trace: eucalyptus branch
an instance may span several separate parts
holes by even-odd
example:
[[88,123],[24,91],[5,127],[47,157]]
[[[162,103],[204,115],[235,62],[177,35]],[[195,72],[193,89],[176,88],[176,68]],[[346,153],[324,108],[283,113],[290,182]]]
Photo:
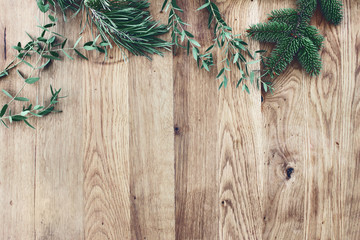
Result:
[[[88,42],[82,47],[77,47],[81,39],[78,39],[73,47],[69,48],[64,48],[67,42],[67,38],[51,30],[56,24],[57,18],[51,14],[47,15],[52,23],[37,26],[42,30],[40,36],[34,37],[27,33],[27,34],[30,39],[23,47],[20,42],[15,46],[12,47],[19,52],[17,54],[14,58],[4,69],[0,74],[0,77],[6,77],[11,69],[16,69],[21,63],[31,68],[27,78],[17,69],[17,72],[23,81],[21,88],[13,95],[4,89],[2,91],[10,100],[0,108],[0,119],[2,124],[7,127],[6,120],[10,123],[17,121],[24,121],[28,126],[32,127],[27,119],[34,116],[37,117],[42,117],[52,112],[59,112],[54,110],[54,106],[58,101],[60,90],[55,90],[51,87],[50,87],[52,95],[49,105],[45,107],[40,105],[33,106],[28,98],[20,96],[26,86],[33,84],[39,81],[40,77],[32,77],[35,71],[45,69],[52,61],[61,60],[59,52],[61,51],[68,58],[73,59],[68,52],[70,50],[74,50],[81,58],[87,58],[78,50],[83,49],[87,51],[92,50],[102,50],[102,47],[97,45],[95,42]],[[27,106],[23,105],[23,111],[17,114],[12,114],[10,105],[15,101],[20,102],[28,102]],[[49,9],[49,5],[39,0],[37,2],[40,10],[45,14]],[[30,61],[35,54],[38,58],[33,65]],[[40,66],[42,59],[46,59],[46,62]],[[51,0],[49,4],[54,4]]]
[[185,30],[185,26],[189,26],[189,24],[183,21],[177,12],[183,12],[183,10],[177,5],[176,0],[165,0],[162,7],[161,11],[167,12],[169,10],[168,24],[168,28],[171,32],[172,43],[174,47],[173,54],[176,55],[177,48],[183,48],[187,50],[187,55],[191,54],[190,53],[190,47],[192,50],[192,54],[194,58],[197,63],[198,67],[204,68],[205,70],[210,71],[211,66],[213,66],[213,54],[211,53],[201,54],[199,48],[201,46],[194,38],[193,34]]
[[[254,57],[251,53],[247,46],[248,44],[240,38],[241,34],[234,35],[232,32],[232,28],[225,22],[216,4],[210,0],[206,0],[206,3],[197,9],[198,10],[207,9],[209,13],[208,27],[211,28],[213,22],[215,22],[214,31],[215,38],[214,38],[213,43],[205,52],[209,54],[217,48],[220,50],[223,67],[218,71],[217,79],[221,78],[223,79],[219,87],[226,87],[228,82],[227,72],[231,72],[231,66],[235,65],[241,73],[241,76],[236,85],[238,88],[242,83],[242,90],[246,90],[249,94],[249,89],[245,81],[250,81],[251,84],[256,84],[257,89],[263,88],[265,92],[273,90],[271,83],[262,81],[260,74],[260,70],[254,70],[249,73],[248,65],[263,62],[262,50],[255,51]],[[255,60],[256,54],[260,54],[259,59]],[[246,60],[250,57],[251,61]]]

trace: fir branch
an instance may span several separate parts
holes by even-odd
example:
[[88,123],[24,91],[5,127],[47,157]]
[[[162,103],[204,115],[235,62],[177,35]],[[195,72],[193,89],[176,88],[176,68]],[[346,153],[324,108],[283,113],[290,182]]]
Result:
[[327,21],[331,22],[332,24],[337,25],[341,22],[343,18],[343,14],[342,7],[343,5],[341,1],[339,0],[318,0],[321,7],[321,10],[323,14]]
[[303,35],[305,37],[309,38],[312,42],[317,48],[317,50],[320,50],[323,45],[324,37],[320,34],[319,30],[315,27],[310,25],[306,25],[302,27],[301,27],[298,29],[299,35]]
[[303,68],[311,75],[316,75],[320,74],[321,66],[321,61],[320,54],[317,52],[322,46],[324,38],[315,27],[310,25],[310,20],[315,10],[318,2],[324,15],[331,23],[338,24],[342,18],[341,2],[337,0],[326,1],[320,0],[297,0],[298,10],[290,9],[274,10],[268,18],[268,23],[252,25],[247,31],[249,36],[257,40],[264,42],[276,42],[277,46],[266,61],[265,76],[269,75],[273,77],[280,74],[292,60],[296,55]]
[[289,32],[294,28],[286,23],[285,23],[274,21],[266,24],[262,23],[261,23],[251,26],[251,28],[247,31],[249,36],[256,40],[263,42],[268,42],[273,43],[277,42],[285,37],[289,35]]
[[272,52],[266,64],[266,73],[271,75],[272,76],[278,75],[285,70],[288,65],[299,50],[301,46],[300,42],[298,39],[290,37],[286,37],[286,38],[282,40]]
[[298,13],[295,9],[287,8],[285,9],[274,10],[269,14],[268,18],[269,22],[276,22],[280,23],[293,24],[297,21],[298,17]]
[[299,51],[297,55],[297,57],[300,63],[307,72],[311,75],[319,75],[322,67],[321,59],[320,55],[317,50],[319,50],[318,49],[310,39],[306,38],[301,38],[300,43],[302,46]]

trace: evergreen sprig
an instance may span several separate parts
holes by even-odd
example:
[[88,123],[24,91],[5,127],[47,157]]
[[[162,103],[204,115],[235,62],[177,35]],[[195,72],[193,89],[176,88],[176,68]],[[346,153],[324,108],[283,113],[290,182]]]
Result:
[[269,22],[252,25],[247,31],[249,36],[254,39],[263,42],[268,42],[277,43],[276,47],[268,58],[266,62],[265,72],[264,76],[268,75],[274,77],[281,74],[287,67],[294,57],[296,57],[304,69],[311,75],[319,75],[322,67],[321,58],[318,52],[322,46],[324,38],[315,27],[310,25],[310,21],[319,2],[319,4],[322,12],[327,20],[334,24],[339,24],[342,18],[342,3],[338,0],[297,0],[298,9],[282,9],[272,11],[268,18]]
[[163,55],[163,50],[170,50],[171,44],[158,37],[168,32],[167,27],[154,20],[147,9],[150,4],[147,0],[56,0],[55,2],[59,5],[64,13],[66,19],[66,10],[70,9],[77,14],[81,12],[86,15],[86,20],[82,32],[88,25],[93,33],[93,25],[103,40],[112,48],[112,42],[121,50],[125,61],[126,57],[125,49],[137,56],[144,56],[150,59],[153,54]]

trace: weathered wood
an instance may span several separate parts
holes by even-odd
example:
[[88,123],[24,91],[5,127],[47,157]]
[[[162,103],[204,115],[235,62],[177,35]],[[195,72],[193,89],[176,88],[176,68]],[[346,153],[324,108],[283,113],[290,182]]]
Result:
[[130,239],[130,191],[129,187],[130,183],[129,162],[129,120],[128,69],[129,65],[120,60],[121,56],[120,50],[114,50],[106,62],[102,57],[90,62],[83,62],[87,69],[84,75],[82,104],[84,105],[83,126],[83,149],[80,150],[84,152],[83,162],[84,186],[83,184],[84,198],[84,233],[86,239],[116,239],[118,235],[126,239]]
[[[82,89],[86,87],[83,71],[89,71],[90,67],[76,56],[73,62],[65,57],[62,61],[53,62],[50,67],[40,73],[41,79],[36,86],[40,89],[36,92],[40,101],[47,100],[50,94],[50,84],[57,89],[62,88],[61,96],[67,96],[57,107],[64,112],[38,120],[33,132],[36,136],[36,142],[34,146],[36,153],[34,160],[35,172],[34,195],[34,214],[36,239],[66,239],[83,238],[84,228],[84,213],[83,208],[84,202],[83,185],[84,181],[83,166],[83,159],[86,154],[83,148],[83,117],[86,112],[86,106],[83,102],[84,93]],[[74,23],[79,21],[78,17],[66,25],[61,20],[54,29],[67,37],[79,31],[79,25]],[[36,27],[36,18],[29,14],[28,19],[34,19],[32,27],[34,34],[39,34],[40,29]],[[73,44],[77,39],[69,39],[69,45]],[[42,14],[39,14],[39,18],[43,22]],[[20,28],[22,33],[28,29]]]
[[[263,239],[303,239],[304,219],[305,173],[305,163],[306,151],[304,151],[306,143],[306,123],[304,119],[306,116],[303,110],[306,94],[304,87],[304,81],[311,81],[311,80],[296,61],[293,61],[286,71],[274,81],[275,94],[265,94],[262,109],[264,119],[263,126],[265,131],[264,154],[264,180],[263,217],[264,222]],[[260,22],[267,21],[267,14],[273,9],[296,7],[295,1],[261,1]],[[272,44],[262,44],[262,48],[266,48],[271,50]]]
[[[168,51],[166,57],[154,56],[152,62],[144,58],[131,57],[129,63],[129,106],[130,128],[129,156],[130,166],[131,235],[131,239],[149,239],[170,240],[175,239],[175,197],[174,160],[173,99],[172,58]],[[151,7],[152,12],[157,20],[165,16],[160,14],[161,2],[154,2]]]
[[[218,93],[217,88],[220,83],[215,81],[216,67],[211,74],[197,68],[193,55],[187,56],[185,51],[180,51],[174,59],[174,111],[175,143],[176,209],[176,239],[218,239],[219,202],[218,197],[218,162],[216,155]],[[191,24],[189,31],[195,33],[199,36],[198,40],[201,45],[203,52],[211,43],[212,34],[207,28],[207,22],[200,20],[209,18],[205,11],[195,13],[196,9],[202,5],[203,1],[196,1],[179,1],[179,5],[187,13],[183,15],[185,21]]]
[[[220,60],[210,73],[197,68],[193,59],[180,49],[175,57],[168,51],[164,57],[154,56],[153,61],[131,56],[128,63],[122,62],[119,50],[113,49],[107,62],[96,54],[91,54],[90,61],[79,60],[57,62],[41,73],[41,82],[26,88],[24,94],[41,100],[49,95],[48,85],[63,89],[63,94],[69,96],[58,106],[65,112],[30,121],[38,129],[34,130],[16,123],[10,129],[0,128],[0,239],[138,239],[142,240],[257,239],[341,239],[358,240],[360,233],[360,59],[360,29],[360,4],[355,0],[344,0],[344,20],[338,27],[326,23],[318,10],[312,22],[326,38],[322,54],[324,66],[321,76],[312,78],[307,75],[296,61],[274,82],[275,94],[264,94],[264,102],[254,88],[250,96],[234,86],[240,75],[235,71],[230,74],[231,80],[227,88],[217,91],[220,82],[214,79],[222,64]],[[0,66],[5,66],[15,52],[9,48],[19,40],[26,41],[25,31],[38,33],[36,16],[42,16],[33,1],[1,1],[0,6]],[[230,1],[216,1],[226,20],[233,28],[234,33],[242,33],[249,24],[265,21],[270,10],[295,6],[295,1],[276,0]],[[207,28],[207,10],[194,12],[204,2],[179,0],[177,4],[186,11],[182,15],[204,50],[212,43],[212,31]],[[70,45],[77,39],[79,30],[78,19],[73,19],[70,24],[58,23],[57,30],[69,37]],[[14,74],[0,81],[0,87],[14,91],[22,85],[21,80]],[[159,13],[163,0],[153,0],[150,9],[156,19],[166,22],[168,13]],[[270,50],[273,45],[251,42],[251,49],[262,48]],[[0,103],[6,102],[6,96],[0,93]],[[91,36],[86,31],[83,42]],[[24,9],[13,14],[16,9]]]
[[[261,102],[261,96],[259,92],[247,82],[251,91],[250,95],[235,86],[241,75],[235,66],[232,66],[231,78],[228,88],[220,90],[217,127],[217,155],[219,180],[219,203],[220,207],[219,214],[219,239],[261,239],[263,222],[262,212],[263,178],[264,174],[263,159],[263,140]],[[232,23],[234,33],[244,33],[247,27],[252,23],[258,21],[258,2],[242,1],[233,2],[229,1],[219,5],[225,14],[228,23]],[[260,45],[254,41],[252,44],[252,51]],[[239,15],[240,9],[250,9],[246,13]],[[259,65],[255,66],[249,66],[253,69],[259,69]],[[218,65],[224,65],[219,58]]]

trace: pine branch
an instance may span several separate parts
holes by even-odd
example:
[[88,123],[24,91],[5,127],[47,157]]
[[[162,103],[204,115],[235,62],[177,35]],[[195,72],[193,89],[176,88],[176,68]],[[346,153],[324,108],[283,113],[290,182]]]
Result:
[[305,70],[311,75],[319,75],[322,67],[321,59],[320,55],[317,50],[317,48],[310,39],[306,38],[301,38],[300,43],[302,46],[299,51],[297,55],[297,57],[299,61]]
[[272,76],[278,75],[285,70],[288,65],[299,50],[301,46],[299,40],[292,37],[288,37],[284,39],[283,39],[272,52],[266,64],[266,72],[267,72]]
[[328,21],[335,25],[337,25],[342,21],[343,17],[342,7],[343,5],[341,1],[339,0],[318,0],[321,7],[322,12],[324,16],[327,20]]
[[331,23],[338,24],[342,18],[342,3],[338,0],[297,0],[298,9],[286,9],[276,10],[271,13],[268,19],[268,23],[252,25],[247,31],[249,36],[257,40],[265,42],[276,42],[277,46],[268,59],[266,65],[267,67],[265,75],[269,75],[273,77],[280,74],[292,60],[296,54],[300,63],[309,74],[314,75],[319,75],[321,68],[321,59],[318,50],[320,50],[323,44],[324,38],[315,27],[310,25],[310,20],[319,1],[322,12]]
[[269,15],[268,20],[271,22],[285,23],[289,25],[293,25],[298,19],[298,12],[294,9],[289,8],[285,9],[273,10]]
[[288,23],[283,23],[275,21],[264,24],[262,23],[250,26],[250,29],[247,30],[249,36],[254,39],[263,42],[277,42],[286,37],[290,34],[289,33],[293,28],[292,26],[287,24]]
[[323,45],[324,37],[320,34],[319,30],[315,27],[310,25],[305,25],[307,26],[301,27],[297,31],[301,34],[306,37],[310,39],[317,48],[317,50],[320,50]]

